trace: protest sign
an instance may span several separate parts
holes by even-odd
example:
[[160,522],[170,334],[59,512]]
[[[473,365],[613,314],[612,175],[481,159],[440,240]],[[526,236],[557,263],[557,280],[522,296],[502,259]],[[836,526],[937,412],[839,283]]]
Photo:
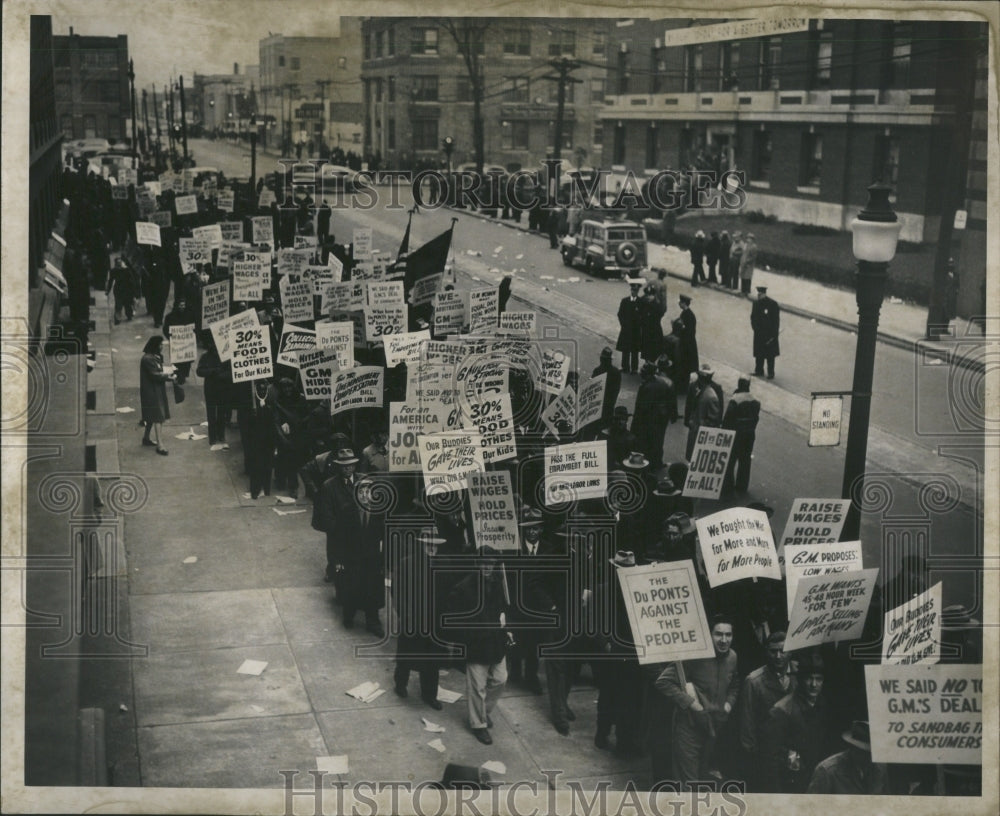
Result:
[[698,431],[687,476],[682,493],[683,497],[717,499],[720,495],[735,435],[735,431],[709,427],[701,427]]
[[[577,397],[575,389],[568,383],[549,404],[543,412],[541,418],[549,432],[557,438],[563,435],[572,435],[576,430],[576,407]],[[565,423],[562,434],[559,427]]]
[[781,576],[769,521],[765,512],[744,507],[733,507],[696,520],[699,542],[709,582],[713,588],[739,579],[761,577],[780,580]]
[[418,436],[436,433],[447,429],[447,418],[450,410],[439,401],[426,400],[418,402],[390,402],[389,425],[389,472],[421,472]]
[[499,327],[502,331],[526,335],[527,336],[534,336],[536,330],[537,318],[537,313],[532,311],[516,311],[518,312],[504,311],[499,318]]
[[571,357],[561,349],[546,346],[541,349],[540,365],[537,375],[537,386],[546,393],[557,394],[565,387],[572,361]]
[[391,368],[401,363],[411,364],[420,360],[421,344],[430,340],[430,330],[423,330],[414,332],[403,332],[385,336],[384,341],[386,361],[387,367]]
[[151,222],[136,222],[136,243],[140,244],[161,247],[160,228],[158,224]]
[[298,355],[300,351],[308,351],[316,348],[316,335],[315,331],[284,322],[276,359],[277,363],[295,368],[299,367]]
[[349,322],[325,322],[316,324],[316,342],[319,349],[335,352],[340,369],[346,369],[354,367],[354,325]]
[[372,228],[368,227],[353,228],[352,239],[352,256],[355,261],[363,261],[370,260],[372,256]]
[[471,290],[468,294],[468,323],[470,332],[485,331],[493,331],[497,328],[498,306],[498,290],[494,288],[483,288]]
[[174,202],[177,215],[186,215],[198,213],[197,201],[196,196],[191,195],[176,197]]
[[355,260],[352,267],[351,274],[352,280],[366,281],[367,282],[375,280],[374,275],[374,270],[372,262],[368,260]]
[[126,186],[131,185],[136,185],[138,182],[138,172],[135,168],[127,167],[120,167],[118,170],[118,179],[119,183]]
[[346,312],[358,311],[364,308],[366,292],[364,283],[349,281],[347,282],[337,282],[328,284],[322,293],[323,297],[322,309],[324,313],[331,314]]
[[266,187],[261,190],[258,199],[258,208],[265,208],[276,202],[276,195],[274,191]]
[[469,473],[467,477],[473,536],[476,548],[489,546],[499,551],[517,553],[520,548],[520,542],[517,516],[509,472],[502,470],[493,472]]
[[785,567],[787,608],[790,616],[799,580],[803,577],[861,570],[863,566],[862,552],[860,540],[852,542],[833,542],[825,544],[803,545],[791,545],[785,548]]
[[440,337],[450,334],[460,332],[464,324],[466,310],[464,293],[454,290],[438,292],[434,295],[434,307],[432,328],[435,337]]
[[781,546],[818,544],[838,541],[850,503],[850,499],[822,499],[796,498],[793,503],[781,540]]
[[293,247],[295,250],[316,247],[318,243],[318,237],[315,235],[304,235],[296,234],[293,239]]
[[315,265],[309,265],[304,271],[304,279],[307,277],[312,283],[314,293],[322,297],[329,287],[334,284],[340,281],[337,271],[327,266]]
[[112,185],[111,189],[112,193],[112,200],[128,200],[128,188],[122,185]]
[[286,276],[280,279],[279,288],[283,317],[285,321],[297,323],[310,321],[314,319],[314,296],[312,286],[308,283],[290,283]]
[[233,300],[238,301],[256,301],[262,299],[264,290],[270,282],[270,274],[269,253],[261,253],[254,251],[243,251],[240,256],[234,256],[231,262],[231,271],[233,283]]
[[267,244],[274,247],[273,224],[273,218],[269,215],[264,216],[255,216],[251,218],[252,232],[252,236],[251,240],[253,244]]
[[384,369],[380,366],[359,366],[350,369],[334,372],[332,382],[331,414],[334,415],[343,411],[357,408],[382,407],[383,397]]
[[607,440],[576,443],[567,445],[546,447],[544,451],[545,479],[545,505],[588,498],[600,498],[604,496],[607,486]]
[[169,211],[154,211],[148,215],[150,222],[160,227],[170,227],[172,223],[172,213]]
[[442,284],[443,273],[437,273],[426,276],[416,281],[410,291],[408,300],[411,305],[416,306],[434,302],[435,295]]
[[366,284],[367,306],[373,306],[400,305],[405,304],[402,281],[373,281]]
[[469,405],[469,416],[461,418],[463,428],[478,430],[481,436],[483,447],[483,462],[488,463],[515,458],[517,454],[514,436],[513,412],[509,393],[503,393],[496,397],[478,402],[474,402]]
[[218,223],[223,241],[240,242],[243,240],[243,224],[239,222],[226,221]]
[[339,281],[343,279],[343,263],[333,252],[329,252],[327,264],[329,268],[333,270],[335,280]]
[[207,327],[228,316],[230,307],[229,294],[230,281],[229,279],[207,284],[202,287],[202,312],[201,326]]
[[187,189],[185,185],[185,179],[176,173],[171,180],[171,189],[176,194],[183,192]]
[[197,271],[197,265],[209,263],[211,259],[211,250],[205,241],[195,238],[179,237],[178,242],[178,256],[184,273],[189,274]]
[[365,338],[368,342],[381,343],[382,337],[406,331],[408,317],[407,312],[408,308],[405,303],[398,303],[378,306],[364,307],[365,331]]
[[217,201],[217,205],[219,209],[225,212],[233,212],[235,204],[235,195],[233,191],[223,191],[218,194]]
[[420,360],[408,367],[407,376],[407,402],[440,401],[451,407],[456,407],[459,392],[454,381],[454,369],[450,366],[430,363]]
[[225,362],[231,359],[230,332],[233,330],[251,327],[259,325],[258,313],[253,309],[248,309],[242,312],[209,324],[220,360]]
[[790,617],[784,650],[790,652],[824,643],[854,640],[861,635],[878,572],[877,567],[858,571],[800,578]]
[[580,388],[576,402],[576,423],[575,430],[579,431],[592,423],[601,420],[606,386],[607,374],[602,374],[589,380]]
[[711,633],[703,606],[693,562],[686,560],[616,570],[627,612],[640,665],[672,661],[712,658],[715,654]]
[[843,409],[843,396],[817,396],[813,395],[811,406],[810,429],[808,443],[809,447],[830,446],[836,446],[840,445]]
[[882,664],[933,664],[939,662],[941,646],[942,581],[931,588],[885,614],[883,633],[883,643]]
[[379,250],[374,250],[370,261],[372,269],[371,276],[373,280],[384,280],[386,277],[387,267],[389,262],[387,258],[379,254]]
[[332,374],[339,369],[335,353],[329,350],[319,349],[312,349],[298,352],[298,364],[304,395],[307,400],[316,400],[329,399],[332,395]]
[[982,761],[983,664],[893,665],[865,665],[865,675],[871,742],[872,761],[879,763],[980,765]]
[[171,326],[169,339],[170,355],[170,362],[175,365],[184,362],[192,362],[196,360],[197,353],[194,324]]
[[192,236],[197,239],[203,241],[209,248],[214,249],[221,248],[223,239],[222,231],[220,225],[217,223],[199,227],[192,229]]
[[162,188],[161,183],[157,180],[147,180],[144,184],[145,190],[155,197],[160,196],[162,192]]
[[232,378],[234,383],[269,378],[273,376],[270,331],[266,326],[255,326],[248,328],[230,329],[230,342],[232,349]]
[[302,275],[311,262],[311,251],[307,250],[282,248],[278,250],[277,257],[277,270],[280,275]]
[[467,431],[446,431],[433,434],[417,436],[426,491],[431,495],[449,492],[466,488],[468,473],[484,471],[481,441],[478,433]]

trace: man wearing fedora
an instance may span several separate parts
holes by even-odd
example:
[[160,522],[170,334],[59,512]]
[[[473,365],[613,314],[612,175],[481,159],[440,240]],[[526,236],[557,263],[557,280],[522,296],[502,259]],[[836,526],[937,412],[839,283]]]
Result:
[[736,391],[730,399],[723,417],[722,428],[736,431],[723,485],[723,492],[728,493],[734,490],[743,494],[748,490],[752,455],[761,407],[760,401],[750,393],[750,376],[739,377]]
[[764,725],[773,705],[795,689],[795,680],[790,671],[788,656],[784,650],[785,632],[779,631],[770,634],[766,640],[766,663],[753,671],[744,679],[741,691],[740,706],[739,740],[743,753],[743,769],[749,792],[756,792],[764,790],[760,778],[760,752],[762,748]]
[[508,681],[521,684],[539,696],[543,692],[538,676],[539,663],[537,630],[522,625],[528,622],[536,622],[532,610],[536,608],[530,601],[530,586],[534,575],[523,562],[522,558],[533,558],[540,554],[545,554],[548,544],[542,541],[543,515],[541,511],[525,504],[521,509],[518,524],[521,541],[520,557],[516,557],[509,575],[508,590],[510,597],[510,622],[516,641],[508,653]]
[[722,421],[724,396],[720,385],[714,382],[714,371],[710,365],[706,363],[698,371],[697,380],[691,383],[688,389],[684,412],[684,419],[688,432],[686,448],[686,459],[690,461],[700,427],[719,427]]
[[872,761],[869,722],[856,720],[840,737],[848,748],[825,759],[816,766],[806,792],[820,794],[881,795],[889,793],[888,778],[885,767]]
[[765,376],[765,363],[768,379],[773,379],[775,371],[775,359],[780,353],[779,343],[780,323],[780,306],[768,296],[766,286],[756,286],[758,295],[751,309],[751,325],[753,333],[753,353],[755,360],[754,374],[759,377]]
[[668,380],[657,376],[657,369],[655,364],[648,362],[643,364],[640,374],[641,381],[637,392],[632,425],[632,430],[639,441],[639,448],[650,461],[654,470],[659,470],[663,465],[663,447],[666,430],[672,420],[676,418],[676,397]]
[[[691,307],[692,300],[690,296],[682,294],[678,300],[680,311],[677,319],[681,321],[684,328],[680,338],[680,349],[683,365],[688,374],[697,371],[700,365],[697,338],[697,318]],[[687,388],[688,382],[677,382],[678,390]]]
[[617,315],[620,328],[616,348],[622,355],[622,372],[634,374],[638,372],[639,357],[642,346],[642,339],[641,328],[642,324],[643,302],[640,294],[646,279],[627,277],[626,281],[631,289],[629,295],[621,299]]
[[620,469],[622,464],[632,451],[638,447],[638,441],[636,436],[629,428],[628,421],[630,415],[626,406],[619,405],[614,408],[611,424],[606,432],[608,443],[608,469]]
[[614,410],[621,388],[622,378],[621,371],[613,365],[613,350],[609,347],[604,347],[600,354],[599,364],[593,371],[591,377],[595,378],[604,375],[606,379],[601,418],[591,429],[590,438],[596,438],[596,434],[605,429],[611,424]]

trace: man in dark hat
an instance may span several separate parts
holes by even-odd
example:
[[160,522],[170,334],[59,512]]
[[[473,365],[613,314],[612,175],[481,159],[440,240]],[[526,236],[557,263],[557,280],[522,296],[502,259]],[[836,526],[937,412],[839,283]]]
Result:
[[851,727],[840,736],[847,746],[845,750],[828,757],[816,766],[806,792],[820,794],[879,795],[889,794],[888,775],[885,767],[872,761],[869,723],[864,721],[853,721]]
[[379,472],[388,472],[389,466],[387,445],[389,436],[385,423],[379,423],[372,432],[371,436],[372,442],[362,450],[362,471],[366,473]]
[[637,392],[632,427],[632,431],[639,441],[639,449],[647,456],[655,470],[659,470],[663,464],[663,449],[665,433],[671,421],[676,418],[676,398],[673,394],[668,380],[656,376],[656,366],[651,363],[644,363],[640,372],[641,382]]
[[620,301],[617,315],[620,328],[616,349],[622,353],[622,372],[631,374],[638,373],[639,357],[642,346],[641,330],[643,305],[641,295],[641,291],[645,282],[643,278],[630,278],[625,279],[630,287],[630,293]]
[[752,455],[761,406],[760,402],[750,392],[751,379],[748,375],[739,377],[736,391],[730,399],[723,417],[722,428],[736,431],[723,485],[723,492],[727,493],[733,490],[744,493],[748,490]]
[[755,360],[755,376],[764,376],[766,363],[768,380],[774,378],[775,359],[780,353],[779,343],[780,323],[780,306],[767,295],[767,286],[757,286],[758,295],[751,309],[751,325],[753,332],[753,353]]
[[[680,313],[678,318],[683,324],[684,330],[680,337],[680,349],[684,367],[688,373],[698,371],[700,363],[697,340],[697,318],[691,307],[692,300],[690,296],[681,294],[679,298]],[[688,382],[677,382],[677,388],[682,391],[687,388]]]
[[[535,694],[541,695],[543,691],[538,677],[539,661],[537,631],[523,625],[529,621],[534,622],[534,615],[526,606],[530,606],[529,599],[520,589],[529,584],[534,574],[521,563],[516,563],[507,587],[510,595],[510,623],[516,639],[515,645],[509,650],[508,679],[511,683],[521,683]],[[518,524],[521,541],[520,556],[531,558],[543,553],[545,548],[542,535],[544,521],[542,512],[533,507],[526,505],[521,508]]]
[[608,448],[608,463],[609,469],[619,468],[632,451],[638,447],[637,437],[629,428],[628,421],[630,414],[625,406],[619,405],[614,408],[611,424],[607,430]]
[[601,352],[599,365],[592,371],[592,377],[606,375],[606,381],[601,418],[593,432],[595,434],[608,427],[612,421],[613,413],[621,388],[622,378],[621,371],[613,365],[613,350],[609,347],[604,347]]
[[724,399],[721,386],[714,382],[714,370],[706,362],[698,371],[697,380],[688,387],[684,418],[685,424],[689,428],[686,449],[686,459],[690,461],[699,430],[702,426],[709,427],[719,427],[722,421]]

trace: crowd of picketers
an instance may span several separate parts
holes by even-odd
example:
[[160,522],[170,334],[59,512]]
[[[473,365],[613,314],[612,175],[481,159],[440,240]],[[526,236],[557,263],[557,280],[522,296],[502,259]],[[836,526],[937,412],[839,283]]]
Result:
[[[593,373],[612,374],[600,419],[576,432],[561,426],[559,442],[608,440],[608,486],[604,497],[545,506],[543,450],[553,441],[540,417],[550,398],[516,365],[509,369],[517,458],[485,466],[509,473],[519,547],[500,550],[475,541],[466,490],[437,494],[425,490],[421,473],[390,473],[388,410],[368,407],[331,415],[328,401],[306,401],[296,369],[274,362],[274,377],[237,384],[201,321],[200,288],[228,274],[211,262],[183,271],[176,240],[197,226],[235,218],[199,195],[199,212],[161,230],[162,247],[139,247],[134,243],[135,199],[112,199],[107,181],[93,174],[70,179],[71,219],[66,241],[86,290],[107,287],[114,293],[115,321],[135,318],[135,302],[143,296],[153,324],[168,339],[172,325],[194,324],[201,348],[194,374],[203,381],[210,452],[224,452],[235,420],[251,501],[279,492],[298,500],[300,488],[313,505],[311,524],[326,540],[325,581],[333,585],[345,627],[353,627],[360,611],[372,636],[396,638],[395,694],[408,697],[410,671],[417,671],[421,700],[438,710],[438,671],[449,665],[465,671],[469,728],[482,743],[493,743],[491,714],[507,682],[547,697],[550,721],[558,734],[574,739],[573,686],[592,683],[599,690],[595,733],[584,735],[596,750],[649,758],[652,784],[682,785],[740,780],[750,792],[896,794],[975,793],[979,768],[947,772],[937,766],[873,764],[863,680],[864,659],[849,656],[848,643],[789,654],[784,649],[787,614],[784,582],[760,578],[710,588],[700,556],[692,500],[681,495],[691,451],[664,458],[662,427],[679,417],[676,405],[646,428],[638,395],[632,411],[618,401],[621,375],[605,348]],[[618,577],[619,571],[663,561],[692,561],[716,653],[711,659],[640,666]],[[166,384],[183,387],[191,376],[191,362],[166,372],[160,339],[147,344],[142,364],[149,396],[142,392],[144,441],[165,451],[149,429],[169,418]],[[319,261],[336,252],[350,275],[350,253],[334,240],[321,207],[272,207],[277,247],[293,246],[295,235],[313,235]],[[882,613],[928,589],[927,569],[912,558],[876,592],[860,644],[878,644]],[[960,662],[980,662],[976,623],[961,607],[947,610],[943,637],[957,646]],[[232,303],[231,314],[254,308],[277,350],[283,324],[276,287],[256,302]],[[407,365],[386,368],[383,406],[406,399]],[[383,350],[358,348],[357,360],[385,366]],[[733,504],[741,493],[729,475],[726,494]],[[643,381],[657,377],[657,364],[646,363]],[[388,636],[380,614],[389,602]],[[170,210],[169,191],[157,205]],[[172,284],[172,309],[165,310]]]

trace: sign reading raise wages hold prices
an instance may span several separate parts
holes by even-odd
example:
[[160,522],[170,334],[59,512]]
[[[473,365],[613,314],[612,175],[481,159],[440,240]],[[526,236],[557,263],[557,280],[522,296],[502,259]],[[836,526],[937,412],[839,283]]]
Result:
[[734,507],[696,520],[699,542],[709,582],[712,588],[737,580],[754,577],[774,578],[779,581],[781,577],[769,522],[765,512],[744,507]]
[[501,470],[482,473],[469,473],[467,477],[474,539],[477,547],[490,546],[499,551],[517,552],[520,547],[517,518],[509,472]]
[[698,431],[687,476],[682,493],[683,497],[717,499],[720,495],[735,435],[735,431],[718,428],[701,427]]
[[793,503],[781,541],[781,546],[814,544],[838,541],[850,503],[850,499],[821,499],[797,498]]
[[982,761],[983,707],[983,665],[882,665],[865,665],[865,677],[871,738],[872,760],[877,763],[958,764],[980,765]]
[[544,453],[545,475],[545,505],[588,498],[599,498],[604,496],[607,486],[607,440],[577,443],[567,445],[546,447]]
[[693,562],[686,560],[616,570],[637,649],[638,662],[642,665],[661,662],[710,658],[715,656],[713,643],[702,602]]
[[256,326],[251,328],[230,330],[230,339],[232,350],[232,382],[241,382],[273,377],[273,370],[271,353],[270,332],[267,327]]

